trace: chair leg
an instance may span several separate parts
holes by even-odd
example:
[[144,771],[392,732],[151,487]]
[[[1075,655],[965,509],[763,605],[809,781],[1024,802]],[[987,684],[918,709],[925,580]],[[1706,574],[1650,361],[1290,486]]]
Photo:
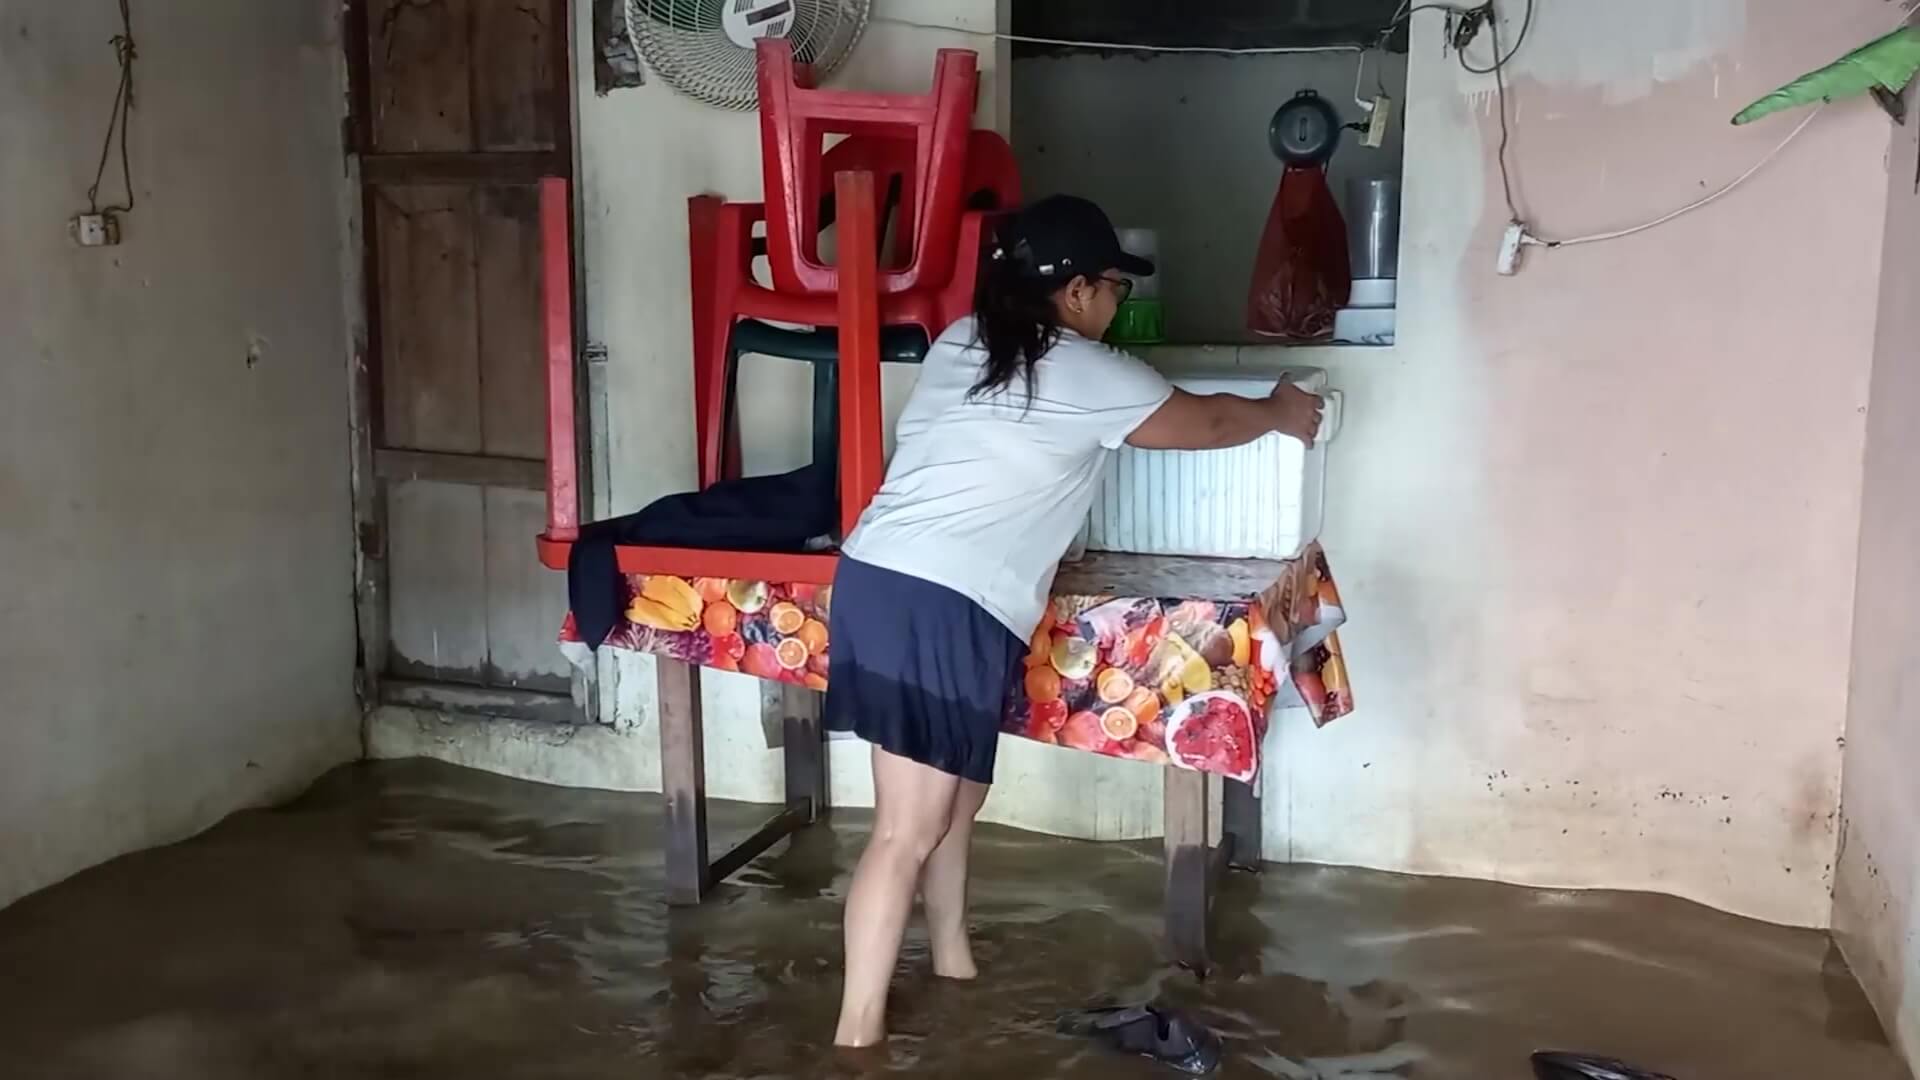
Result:
[[720,457],[715,440],[719,438],[721,381],[731,316],[729,297],[720,276],[730,272],[723,264],[724,203],[715,196],[695,196],[688,201],[690,295],[692,321],[693,383],[698,479],[702,487],[719,479]]
[[829,474],[822,481],[838,495],[839,403],[838,363],[814,363],[813,367],[812,412],[812,462],[816,468],[824,470]]
[[879,304],[876,261],[874,255],[873,174],[847,171],[835,177],[841,221],[837,308],[839,336],[840,426],[839,472],[842,536],[851,534],[859,517],[880,486],[884,472],[880,377]]

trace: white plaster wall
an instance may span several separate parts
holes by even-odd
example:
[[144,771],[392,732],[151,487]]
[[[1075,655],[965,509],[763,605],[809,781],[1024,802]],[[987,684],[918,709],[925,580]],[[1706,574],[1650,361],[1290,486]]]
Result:
[[1910,1059],[1920,1052],[1920,851],[1920,785],[1915,775],[1920,759],[1920,576],[1920,317],[1920,194],[1912,186],[1920,142],[1911,128],[1896,135],[1888,161],[1889,189],[1880,294],[1880,320],[1871,382],[1850,701],[1846,737],[1842,828],[1832,922],[1848,960],[1874,1000],[1887,1027]]
[[183,838],[239,807],[291,795],[324,769],[357,756],[342,298],[336,4],[205,0],[196,4],[134,5],[139,53],[132,149],[138,203],[118,249],[82,251],[67,240],[66,219],[84,206],[118,77],[108,39],[120,30],[115,4],[0,0],[0,323],[0,904],[128,850]]
[[[1466,76],[1436,48],[1414,50],[1399,347],[1385,350],[1155,349],[1156,364],[1325,365],[1348,394],[1351,424],[1334,448],[1327,538],[1356,625],[1346,633],[1362,714],[1317,734],[1301,715],[1282,724],[1269,747],[1267,830],[1279,857],[1567,885],[1611,884],[1662,889],[1781,921],[1824,923],[1832,852],[1859,478],[1885,170],[1885,127],[1870,107],[1836,111],[1759,181],[1699,216],[1615,245],[1541,254],[1512,282],[1489,272],[1506,213],[1492,152],[1499,134],[1489,79]],[[1685,204],[1746,170],[1802,118],[1794,115],[1747,133],[1723,126],[1738,105],[1887,25],[1880,10],[1860,6],[1821,40],[1802,39],[1783,6],[1739,3],[1618,10],[1617,53],[1587,9],[1545,2],[1512,92],[1516,194],[1537,232],[1560,237],[1638,223]],[[1776,440],[1769,416],[1787,408],[1806,418],[1808,439]],[[1827,171],[1815,139],[1827,137],[1849,169]]]
[[[1466,76],[1439,47],[1435,16],[1421,16],[1409,69],[1400,346],[1316,356],[1348,394],[1349,425],[1333,453],[1327,543],[1355,620],[1346,637],[1361,713],[1317,733],[1295,719],[1277,733],[1265,782],[1273,857],[1557,885],[1652,888],[1788,924],[1827,922],[1846,698],[1868,380],[1875,339],[1888,125],[1869,104],[1838,105],[1752,184],[1710,209],[1629,241],[1531,255],[1517,279],[1491,273],[1503,224],[1491,78]],[[1637,223],[1679,206],[1738,174],[1771,149],[1797,117],[1735,130],[1726,121],[1747,100],[1885,30],[1891,14],[1876,0],[1810,7],[1783,0],[1621,1],[1601,24],[1577,0],[1540,0],[1539,24],[1511,82],[1516,192],[1539,232],[1563,236]],[[706,190],[743,198],[757,193],[754,118],[713,113],[654,87],[582,103],[589,334],[610,349],[611,511],[626,511],[691,482],[683,197]],[[1158,772],[1007,740],[991,817],[1079,835],[1136,836],[1158,828]],[[712,679],[707,758],[716,796],[768,799],[778,790],[778,757],[763,748],[750,684]],[[620,774],[657,777],[648,660],[613,662],[612,711],[641,767]],[[878,25],[847,78],[876,85],[921,79],[937,35]],[[791,461],[804,440],[765,399],[748,403],[751,452],[768,466]],[[835,800],[855,804],[864,793],[858,746],[836,744]],[[989,6],[928,1],[889,10],[985,25]]]
[[[1361,712],[1324,730],[1283,726],[1267,783],[1269,829],[1289,858],[1555,885],[1652,888],[1783,923],[1827,921],[1849,646],[1867,378],[1874,334],[1888,124],[1869,103],[1835,107],[1750,185],[1707,210],[1618,243],[1531,254],[1518,278],[1491,273],[1504,223],[1491,78],[1467,76],[1437,48],[1430,25],[1418,34],[1411,58],[1399,347],[1332,358],[1335,383],[1346,391],[1348,426],[1332,452],[1326,542],[1355,622],[1345,638]],[[1746,101],[1885,30],[1893,16],[1875,0],[1809,7],[1776,0],[1694,6],[1643,0],[1611,5],[1603,26],[1576,0],[1546,0],[1511,93],[1516,192],[1538,232],[1563,236],[1633,225],[1685,204],[1739,174],[1775,146],[1799,116],[1736,130],[1726,121]]]

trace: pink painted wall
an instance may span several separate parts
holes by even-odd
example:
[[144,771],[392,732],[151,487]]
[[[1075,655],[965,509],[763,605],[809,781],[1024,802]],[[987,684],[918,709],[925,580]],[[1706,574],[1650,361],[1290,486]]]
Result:
[[1849,961],[1874,998],[1891,1032],[1910,1056],[1920,1051],[1920,866],[1920,681],[1920,196],[1913,185],[1920,140],[1912,128],[1897,133],[1890,154],[1878,332],[1871,381],[1853,641],[1854,645],[1845,760],[1842,830],[1833,913],[1834,928]]
[[[1826,924],[1837,823],[1869,374],[1874,354],[1888,122],[1868,103],[1835,106],[1753,183],[1712,207],[1634,239],[1531,255],[1520,277],[1495,276],[1495,250],[1507,217],[1496,167],[1492,80],[1463,74],[1423,21],[1411,55],[1399,347],[1334,361],[1350,425],[1333,451],[1327,545],[1355,619],[1346,640],[1362,712],[1328,729],[1286,728],[1269,785],[1269,823],[1292,858],[1568,886],[1647,888],[1786,923]],[[1756,96],[1888,29],[1895,13],[1879,0],[1814,5],[1781,0],[1619,1],[1541,0],[1538,23],[1512,74],[1513,168],[1523,209],[1540,233],[1565,236],[1638,224],[1690,201],[1741,173],[1780,142],[1799,116],[1735,130],[1730,115]]]

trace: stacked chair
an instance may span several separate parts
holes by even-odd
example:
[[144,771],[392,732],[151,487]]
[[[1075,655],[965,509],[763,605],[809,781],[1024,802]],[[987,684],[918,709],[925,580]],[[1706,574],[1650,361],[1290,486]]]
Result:
[[[970,311],[983,240],[992,214],[1017,204],[1021,194],[1012,152],[1001,135],[970,127],[978,90],[977,57],[967,50],[940,50],[930,91],[922,96],[819,90],[784,40],[766,40],[757,49],[764,203],[730,203],[709,195],[689,199],[689,249],[693,329],[693,379],[699,482],[702,488],[740,476],[738,415],[739,357],[749,353],[809,363],[813,369],[813,449],[815,465],[830,466],[836,481],[842,532],[850,531],[880,483],[884,470],[879,364],[920,361],[933,337]],[[549,178],[542,188],[546,272],[549,394],[549,523],[539,545],[544,564],[563,569],[578,528],[567,182]],[[618,560],[624,572],[825,583],[831,580],[835,556],[622,546]],[[765,279],[754,272],[764,256]]]

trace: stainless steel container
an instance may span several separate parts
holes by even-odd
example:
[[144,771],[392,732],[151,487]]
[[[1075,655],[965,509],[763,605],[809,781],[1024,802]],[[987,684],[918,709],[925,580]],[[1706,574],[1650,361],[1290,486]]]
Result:
[[1400,189],[1398,180],[1387,178],[1358,178],[1348,181],[1346,214],[1349,236],[1352,277],[1358,279],[1396,278],[1400,233],[1399,227]]

